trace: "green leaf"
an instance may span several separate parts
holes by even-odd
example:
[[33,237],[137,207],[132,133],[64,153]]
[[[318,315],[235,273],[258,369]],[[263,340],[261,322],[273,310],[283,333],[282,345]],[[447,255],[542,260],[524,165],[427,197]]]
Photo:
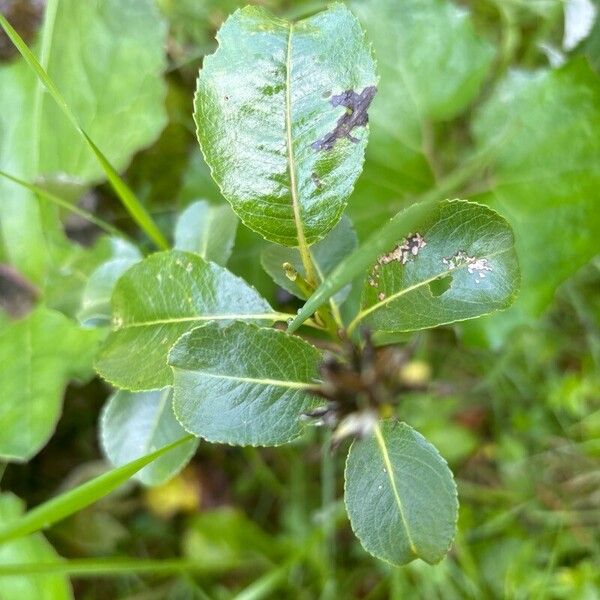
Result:
[[[47,573],[42,575],[28,576],[21,574],[1,578],[0,593],[0,600],[67,600],[73,597],[68,578],[60,574]],[[10,569],[12,565],[31,566],[37,564],[59,565],[62,560],[47,541],[40,533],[0,546],[0,570],[4,568]],[[0,526],[4,526],[19,517],[24,509],[24,503],[13,494],[0,494]]]
[[445,0],[357,0],[350,4],[373,42],[380,76],[379,91],[371,110],[371,137],[364,171],[351,202],[351,214],[360,232],[373,230],[385,217],[398,210],[400,198],[421,193],[435,185],[438,168],[432,149],[435,123],[449,121],[464,111],[476,96],[488,73],[494,54],[493,45],[476,35],[468,10]]
[[318,350],[303,340],[273,329],[262,329],[252,324],[236,322],[224,328],[214,323],[193,330],[180,338],[169,354],[169,363],[174,369],[174,408],[176,416],[187,430],[210,441],[240,445],[280,445],[298,437],[301,432],[300,415],[316,403],[311,391],[315,389],[320,355]]
[[228,205],[212,205],[206,201],[197,201],[190,205],[182,212],[177,221],[174,247],[177,249],[196,253],[206,260],[225,266],[232,252],[235,240],[238,222],[237,218]]
[[360,311],[348,328],[351,333],[359,324],[375,331],[397,332],[421,329],[480,316],[508,306],[512,303],[518,286],[519,274],[512,231],[507,222],[488,207],[464,201],[447,201],[438,204],[418,230],[398,241],[377,259],[365,283]]
[[288,316],[274,311],[254,289],[222,267],[205,261],[196,254],[179,251],[171,251],[152,255],[128,270],[118,281],[112,297],[113,330],[106,340],[97,360],[96,369],[101,376],[118,387],[134,391],[160,389],[172,384],[172,375],[167,363],[167,352],[182,334],[209,321],[224,323],[238,319],[268,323],[283,320]]
[[70,379],[87,379],[92,373],[91,365],[96,352],[99,339],[99,332],[83,330],[62,314],[41,306],[22,320],[3,326],[0,330],[0,387],[2,394],[0,404],[0,456],[8,460],[25,461],[37,453],[46,443],[52,434],[61,413],[63,392]]
[[[166,26],[151,0],[139,0],[134,3],[124,3],[119,0],[98,0],[92,3],[75,0],[59,0],[54,26],[47,74],[80,124],[116,170],[124,170],[135,152],[155,141],[166,123],[164,104],[166,90],[162,75],[166,67],[164,44],[166,40]],[[105,173],[88,144],[74,128],[60,106],[48,98],[44,103],[40,120],[41,130],[40,168],[44,174],[65,172],[87,182],[100,181]]]
[[70,317],[76,317],[90,280],[96,270],[100,268],[103,262],[120,255],[126,246],[129,254],[132,250],[140,255],[133,245],[121,238],[114,238],[100,237],[93,246],[87,247],[73,244],[63,252],[61,258],[48,276],[45,287],[45,304],[50,308],[57,310]]
[[192,439],[191,436],[186,436],[146,456],[134,460],[127,464],[107,472],[32,509],[21,517],[0,527],[0,544],[13,539],[25,536],[49,527],[55,523],[77,512],[109,494],[128,480],[141,469],[153,461]]
[[[113,465],[118,467],[157,449],[182,438],[186,433],[174,416],[172,406],[172,387],[161,390],[137,393],[118,391],[109,398],[103,410],[100,426],[100,439],[105,454]],[[175,475],[187,464],[197,447],[198,441],[193,438],[189,441],[154,461],[139,471],[134,477],[146,485],[151,486],[162,484]]]
[[324,304],[336,293],[359,276],[363,276],[373,265],[381,253],[386,252],[394,242],[408,235],[413,231],[417,231],[425,223],[429,213],[435,206],[437,195],[432,199],[427,199],[420,203],[412,205],[394,217],[376,232],[370,236],[368,240],[340,263],[336,267],[311,296],[287,329],[289,333],[296,331],[318,308]]
[[361,170],[368,133],[366,112],[377,83],[374,61],[358,21],[342,4],[335,4],[326,11],[294,24],[277,18],[261,8],[248,7],[233,14],[218,32],[219,49],[206,59],[199,76],[195,104],[195,116],[200,144],[213,175],[224,195],[245,224],[271,241],[290,246],[299,246],[305,265],[307,247],[325,236],[341,217],[346,201]]
[[[339,222],[324,239],[312,246],[309,250],[320,280],[324,280],[338,264],[358,246],[358,240],[351,221],[347,216],[343,216]],[[261,253],[262,266],[278,285],[284,289],[302,299],[307,298],[297,284],[286,276],[282,265],[289,262],[294,268],[296,272],[306,279],[306,274],[299,251],[293,248],[289,248],[276,245],[271,245]],[[348,295],[349,287],[348,285],[335,296],[336,302],[342,303]]]
[[[4,110],[0,122],[0,169],[32,182],[38,176],[68,174],[84,183],[96,182],[106,176],[133,217],[157,244],[166,246],[166,242],[141,204],[116,172],[126,166],[134,152],[155,140],[165,123],[164,102],[164,82],[160,76],[165,67],[164,48],[165,28],[151,0],[142,0],[133,4],[112,0],[82,3],[77,0],[53,0],[49,5],[42,36],[42,50],[38,60],[1,14],[0,23],[26,60],[0,69],[0,103]],[[43,229],[58,228],[56,215],[41,209],[35,197],[11,183],[0,181],[0,217],[3,237],[13,264],[40,282],[48,266],[49,255]],[[50,93],[52,100],[44,93],[44,86]]]
[[478,113],[473,128],[476,140],[482,145],[504,127],[510,128],[511,134],[498,146],[492,168],[491,191],[477,198],[493,207],[506,217],[515,231],[517,251],[523,274],[523,290],[511,314],[522,323],[541,312],[553,298],[556,287],[598,253],[598,241],[600,234],[600,212],[598,208],[598,190],[600,186],[600,81],[584,60],[577,60],[557,70],[532,73],[512,72]]
[[137,247],[117,238],[111,240],[113,246],[112,257],[95,269],[87,281],[82,294],[81,305],[77,317],[81,324],[88,327],[102,326],[110,324],[111,317],[110,300],[116,283],[122,274],[143,258]]
[[[45,209],[28,189],[4,178],[0,178],[0,231],[3,249],[9,262],[27,277],[38,284],[42,283],[54,257],[52,239],[48,240],[50,232],[57,234],[59,227],[56,213]],[[0,168],[4,171],[31,181],[36,175],[31,159],[33,134],[33,124],[30,116],[33,112],[33,85],[31,76],[25,65],[19,62],[8,66],[0,66],[0,153]]]
[[419,557],[430,564],[438,563],[448,551],[455,534],[458,507],[456,485],[446,462],[425,438],[406,424],[387,421],[378,426],[371,437],[353,442],[348,455],[345,473],[345,501],[353,530],[366,550],[373,555],[394,565],[403,565]]

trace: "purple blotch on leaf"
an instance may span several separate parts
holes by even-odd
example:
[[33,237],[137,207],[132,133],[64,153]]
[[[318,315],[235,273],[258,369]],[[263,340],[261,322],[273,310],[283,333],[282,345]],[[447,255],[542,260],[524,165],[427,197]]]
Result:
[[339,118],[334,130],[323,138],[314,142],[311,147],[316,150],[332,150],[337,140],[345,138],[356,144],[359,140],[351,135],[353,128],[367,125],[368,121],[368,109],[377,91],[375,86],[366,87],[359,95],[353,90],[349,90],[332,97],[330,102],[333,107],[342,106],[348,110]]

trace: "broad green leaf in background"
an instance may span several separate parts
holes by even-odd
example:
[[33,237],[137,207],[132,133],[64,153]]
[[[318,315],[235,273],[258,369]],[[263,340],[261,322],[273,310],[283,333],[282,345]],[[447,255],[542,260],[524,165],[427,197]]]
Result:
[[[0,235],[4,253],[9,262],[27,277],[38,283],[42,281],[50,264],[53,260],[55,251],[52,244],[47,242],[50,232],[60,240],[64,241],[58,233],[56,214],[53,209],[43,211],[43,207],[28,189],[0,177]],[[32,180],[36,174],[33,170],[30,156],[32,151],[33,127],[31,116],[33,112],[33,93],[34,79],[25,64],[18,62],[8,66],[0,66],[0,153],[0,170]]]
[[419,557],[431,565],[439,562],[448,551],[455,535],[458,507],[456,485],[446,462],[425,438],[406,424],[386,421],[367,439],[357,440],[352,444],[347,458],[345,474],[345,501],[353,530],[366,550],[373,555],[394,565],[403,565]]
[[380,79],[378,94],[373,103],[371,114],[371,138],[364,170],[351,201],[350,210],[359,232],[370,231],[399,208],[399,201],[409,195],[423,192],[434,185],[438,169],[433,154],[433,127],[436,123],[449,120],[463,112],[474,99],[487,75],[494,55],[493,46],[476,34],[467,10],[446,0],[358,0],[350,4],[374,45]]
[[236,235],[238,220],[235,214],[227,204],[213,205],[206,201],[202,200],[193,203],[184,210],[179,217],[176,224],[174,246],[177,249],[196,253],[206,260],[225,266],[232,252]]
[[[165,125],[164,101],[166,90],[161,75],[166,66],[164,50],[166,27],[152,0],[139,0],[130,4],[116,0],[97,0],[93,3],[76,0],[59,0],[47,72],[86,132],[118,171],[126,166],[134,152],[154,141]],[[44,103],[40,122],[41,128],[40,169],[43,174],[66,173],[88,182],[102,180],[104,173],[98,161],[55,103],[48,98]]]
[[195,104],[195,116],[200,144],[213,175],[225,197],[245,224],[271,241],[299,248],[305,265],[307,246],[324,237],[340,218],[348,197],[361,170],[367,138],[367,110],[377,88],[374,61],[358,21],[342,4],[334,4],[331,8],[305,20],[293,24],[275,17],[261,8],[249,7],[236,12],[224,24],[218,34],[219,47],[216,53],[206,58],[199,76]]
[[[121,466],[183,437],[186,433],[173,414],[172,401],[172,388],[168,387],[161,390],[136,393],[118,391],[109,398],[104,408],[100,424],[100,432],[101,444],[107,457],[114,466]],[[140,482],[150,486],[162,484],[175,475],[185,466],[197,448],[198,442],[195,438],[189,441],[154,461],[139,471],[135,476]]]
[[318,350],[303,340],[274,329],[260,328],[250,323],[236,322],[223,328],[214,323],[197,328],[181,337],[168,355],[174,374],[174,408],[177,418],[188,431],[209,441],[241,445],[279,445],[290,441],[301,434],[301,415],[317,402],[311,392],[315,389],[320,355]]
[[288,317],[274,311],[254,289],[222,267],[205,261],[196,254],[180,251],[169,251],[152,255],[128,270],[118,281],[113,293],[112,302],[113,330],[102,347],[95,367],[101,376],[118,387],[134,391],[160,389],[171,384],[172,375],[167,363],[167,352],[182,334],[209,321],[227,322],[237,319],[262,322],[268,324]]
[[[312,246],[309,250],[319,277],[319,281],[323,280],[344,258],[354,251],[358,243],[357,237],[350,219],[344,215],[339,222],[324,239]],[[306,295],[299,289],[297,284],[286,276],[282,264],[289,263],[293,266],[297,273],[306,279],[306,274],[298,249],[290,248],[275,245],[271,245],[261,253],[262,266],[278,285],[301,299],[306,299]],[[349,291],[348,286],[335,295],[335,300],[340,303],[345,299]]]
[[[0,600],[67,600],[73,597],[71,588],[67,576],[56,574],[46,574],[42,575],[28,576],[20,575],[0,578]],[[5,566],[13,564],[46,563],[55,563],[61,560],[52,547],[42,535],[38,533],[0,546],[0,565]],[[0,524],[3,526],[20,516],[24,510],[24,503],[14,495],[6,493],[0,496]]]
[[116,283],[122,274],[143,258],[137,247],[122,240],[111,238],[112,249],[111,258],[96,268],[89,277],[82,294],[80,306],[77,317],[81,324],[88,327],[110,325],[111,316],[110,301]]
[[[128,3],[112,0],[81,2],[77,0],[63,0],[49,3],[49,13],[43,28],[40,61],[85,130],[117,169],[124,169],[134,152],[153,141],[164,126],[164,84],[160,76],[165,66],[164,50],[165,26],[151,0]],[[0,169],[31,181],[40,176],[56,176],[65,173],[84,184],[102,180],[103,170],[85,142],[23,61],[19,60],[14,64],[0,67],[0,104],[3,108],[0,118]],[[48,234],[61,239],[55,209],[39,205],[34,195],[10,182],[0,180],[0,220],[3,242],[11,263],[36,282],[42,282],[55,251],[47,242]]]
[[600,80],[584,61],[579,59],[557,70],[532,73],[512,72],[478,113],[473,128],[475,139],[482,145],[504,127],[510,127],[512,133],[498,148],[492,171],[490,191],[475,198],[497,209],[511,224],[515,232],[516,246],[523,275],[522,292],[510,314],[482,322],[491,334],[539,314],[552,300],[556,287],[599,252],[600,216],[598,193],[600,186]]
[[514,299],[519,281],[519,273],[512,230],[505,220],[487,206],[456,200],[439,203],[419,229],[400,240],[385,253],[379,256],[365,282],[360,311],[348,328],[351,333],[357,326],[365,326],[374,331],[406,331],[426,328],[480,316],[509,306]]
[[2,327],[0,334],[0,454],[4,459],[20,461],[28,460],[42,448],[52,434],[61,413],[62,399],[65,388],[70,379],[88,379],[92,374],[92,362],[98,346],[99,336],[97,332],[81,330],[74,322],[57,312],[40,306],[25,318]]

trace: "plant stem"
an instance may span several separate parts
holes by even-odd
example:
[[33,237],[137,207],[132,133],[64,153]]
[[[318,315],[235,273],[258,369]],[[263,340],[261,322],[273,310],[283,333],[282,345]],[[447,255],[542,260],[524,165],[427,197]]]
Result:
[[335,523],[332,510],[336,498],[336,481],[335,456],[331,453],[332,441],[332,432],[326,428],[321,453],[321,511],[323,522],[322,527],[323,531],[322,550],[326,576],[320,600],[332,600],[337,597],[336,562]]

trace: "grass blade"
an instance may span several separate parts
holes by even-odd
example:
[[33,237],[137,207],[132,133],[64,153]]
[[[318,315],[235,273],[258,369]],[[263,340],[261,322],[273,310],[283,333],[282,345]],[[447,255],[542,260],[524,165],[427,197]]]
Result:
[[150,215],[133,192],[117,172],[104,155],[83,129],[58,89],[36,57],[3,15],[0,13],[0,25],[25,60],[32,69],[51,95],[63,113],[81,135],[101,165],[109,182],[125,208],[134,220],[155,244],[162,249],[168,249],[168,243]]
[[394,217],[348,257],[337,266],[334,270],[317,289],[300,310],[287,329],[289,333],[296,331],[305,321],[309,317],[335,294],[346,285],[362,274],[367,273],[374,263],[379,255],[385,252],[396,242],[418,228],[419,223],[424,220],[438,198],[423,201],[418,204],[414,204]]
[[193,436],[188,435],[151,453],[101,475],[38,506],[19,518],[0,529],[0,543],[28,535],[46,528],[70,515],[75,513],[107,495],[129,479],[141,469],[156,459],[193,438]]
[[0,565],[0,577],[7,576],[30,576],[54,574],[60,574],[75,577],[95,577],[106,576],[111,577],[121,574],[149,574],[155,576],[162,576],[188,572],[203,572],[212,574],[231,570],[240,566],[240,561],[223,561],[213,564],[186,559],[164,559],[160,560],[115,558],[105,559],[95,558],[91,559],[82,559],[62,560],[55,562],[39,562],[16,564],[6,564]]
[[5,178],[27,189],[41,198],[49,201],[64,209],[73,213],[94,224],[109,234],[121,238],[126,237],[125,234],[110,224],[91,213],[50,192],[42,187],[32,184],[15,176],[0,170],[0,176]]

